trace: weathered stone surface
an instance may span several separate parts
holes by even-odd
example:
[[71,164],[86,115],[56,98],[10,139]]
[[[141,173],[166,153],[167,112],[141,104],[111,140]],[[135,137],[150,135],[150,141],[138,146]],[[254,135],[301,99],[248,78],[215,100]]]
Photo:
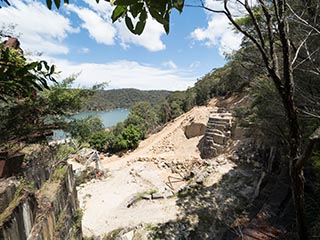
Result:
[[0,226],[0,239],[17,239],[26,240],[29,236],[33,222],[35,218],[36,206],[36,201],[32,193],[25,192],[19,192],[21,193],[16,193],[14,199],[5,210],[1,213],[0,218],[1,219]]
[[14,177],[11,178],[3,179],[0,180],[0,213],[2,213],[8,206],[13,199],[15,194],[16,188],[17,184],[18,186],[18,182]]
[[216,133],[213,133],[212,135],[214,142],[221,145],[225,145],[226,141],[226,139],[225,135],[220,134]]
[[206,126],[205,124],[192,122],[191,124],[185,127],[185,135],[188,139],[191,138],[204,135],[206,130]]
[[36,194],[24,190],[16,191],[9,204],[0,215],[0,239],[17,239],[21,240],[30,239],[34,240],[69,239],[82,239],[81,228],[81,222],[77,221],[78,217],[78,205],[76,188],[71,165],[58,169],[60,175],[46,182]]
[[24,154],[19,152],[16,153],[8,154],[4,156],[1,155],[0,158],[0,178],[3,177],[9,177],[13,175],[14,173],[18,173],[19,172],[24,158]]
[[218,109],[218,112],[213,112],[209,118],[205,135],[204,141],[200,150],[202,158],[212,158],[222,153],[227,143],[228,138],[230,138],[231,134],[232,114]]

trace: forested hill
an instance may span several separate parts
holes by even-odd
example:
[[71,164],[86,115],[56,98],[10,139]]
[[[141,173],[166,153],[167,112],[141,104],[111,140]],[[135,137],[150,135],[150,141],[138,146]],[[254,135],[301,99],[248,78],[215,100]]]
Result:
[[129,88],[127,89],[100,90],[97,90],[91,98],[84,102],[83,110],[106,110],[118,108],[129,108],[136,103],[143,101],[148,102],[151,104],[156,104],[170,94],[170,91],[160,90],[141,90]]

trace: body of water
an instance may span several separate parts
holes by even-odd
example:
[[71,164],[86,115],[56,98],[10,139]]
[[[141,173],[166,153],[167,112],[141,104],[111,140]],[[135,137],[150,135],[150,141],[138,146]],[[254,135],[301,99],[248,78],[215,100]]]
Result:
[[[104,111],[96,111],[84,112],[77,114],[74,115],[69,118],[74,119],[81,119],[90,116],[96,116],[100,117],[103,123],[105,128],[108,128],[116,125],[117,123],[125,120],[130,112],[130,110],[128,109],[114,109],[116,110]],[[52,136],[52,140],[56,141],[57,140],[65,139],[67,137],[65,132],[62,130],[54,130],[54,135]]]
[[130,111],[131,110],[125,109],[114,109],[116,110],[104,111],[96,111],[84,112],[71,116],[71,118],[76,119],[82,119],[89,116],[96,116],[100,117],[103,123],[106,128],[114,126],[119,122],[124,121],[127,117]]

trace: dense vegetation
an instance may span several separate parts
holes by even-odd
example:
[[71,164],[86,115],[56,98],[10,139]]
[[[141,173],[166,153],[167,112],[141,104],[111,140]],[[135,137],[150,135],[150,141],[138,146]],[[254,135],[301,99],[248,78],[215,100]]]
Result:
[[[292,197],[296,211],[296,228],[300,239],[306,239],[319,233],[320,211],[319,197],[320,171],[319,143],[315,141],[319,135],[315,130],[320,124],[319,118],[320,110],[319,102],[320,98],[319,69],[320,56],[319,52],[320,30],[318,1],[280,0],[272,1],[258,1],[256,5],[249,5],[249,1],[243,1],[242,6],[247,13],[245,17],[239,19],[231,13],[228,2],[225,1],[224,9],[218,11],[206,7],[203,2],[198,6],[210,11],[225,14],[237,31],[243,33],[244,37],[240,50],[230,55],[228,63],[223,67],[212,71],[197,82],[194,87],[184,91],[173,92],[155,106],[145,102],[137,103],[132,109],[128,119],[108,131],[103,130],[96,120],[87,119],[82,122],[74,123],[70,132],[81,141],[87,141],[93,146],[102,151],[116,152],[137,147],[139,140],[144,138],[148,134],[196,105],[204,105],[212,96],[222,96],[245,91],[252,99],[252,105],[250,109],[237,109],[237,115],[243,124],[250,128],[263,143],[264,147],[276,147],[280,153],[280,168],[291,181]],[[146,0],[139,1],[115,1],[116,7],[112,17],[114,21],[123,16],[129,30],[137,34],[141,34],[144,28],[147,17],[147,10],[169,32],[169,20],[170,12],[174,8],[182,12],[184,1],[165,1],[157,2]],[[9,107],[15,107],[21,102],[26,106],[29,100],[31,107],[24,110],[28,111],[34,111],[33,106],[37,106],[35,101],[27,94],[22,101],[15,94],[9,97],[17,98],[15,103]],[[305,192],[304,185],[304,173],[305,169],[307,180],[307,187]],[[37,121],[32,119],[33,126],[37,126]],[[132,24],[132,17],[136,18],[135,25]],[[12,131],[12,137],[20,131]],[[8,119],[8,114],[3,116],[4,121]],[[8,89],[4,89],[5,94],[9,94]],[[26,127],[18,125],[18,129]],[[46,116],[45,111],[40,116]],[[12,119],[18,119],[16,114]],[[20,133],[30,132],[28,127],[25,132]],[[8,125],[2,128],[7,130]],[[3,51],[2,56],[7,57]],[[129,13],[134,9],[134,14]],[[25,70],[29,66],[23,66]]]
[[[203,77],[196,82],[195,86],[184,91],[176,91],[171,93],[155,105],[148,102],[141,102],[137,103],[132,107],[129,115],[125,121],[117,124],[116,126],[106,131],[99,128],[94,131],[87,131],[94,128],[92,118],[80,120],[76,125],[80,126],[77,133],[72,135],[78,138],[80,142],[89,142],[91,146],[101,151],[109,152],[113,153],[125,150],[133,149],[137,147],[140,140],[144,139],[148,134],[153,133],[159,130],[168,122],[188,111],[193,107],[197,105],[206,105],[209,100],[213,97],[222,96],[238,93],[248,90],[249,95],[250,82],[254,74],[256,67],[252,64],[246,64],[247,68],[252,68],[250,71],[242,67],[239,63],[239,55],[237,52],[224,67],[214,70]],[[84,132],[88,132],[86,136],[79,136]],[[87,123],[86,127],[83,123]]]
[[119,108],[129,108],[135,104],[143,101],[148,102],[152,104],[156,104],[170,93],[169,91],[159,90],[144,90],[146,91],[135,89],[114,89],[110,90],[96,90],[92,97],[83,103],[82,111],[92,110],[90,111],[103,110],[107,110]]
[[[307,239],[318,232],[319,213],[315,209],[319,209],[318,203],[313,206],[313,210],[306,214],[304,169],[310,166],[315,172],[313,176],[317,176],[317,167],[320,133],[319,110],[319,68],[319,48],[318,43],[320,39],[319,10],[319,1],[295,1],[291,0],[259,1],[254,5],[246,1],[237,1],[239,5],[248,14],[239,19],[229,1],[225,1],[222,9],[217,10],[211,8],[201,1],[196,7],[201,7],[212,12],[224,14],[238,31],[244,35],[241,49],[236,53],[230,56],[230,62],[224,67],[206,76],[206,81],[200,81],[193,89],[189,89],[189,94],[178,92],[171,95],[159,106],[163,114],[158,119],[165,122],[182,113],[195,104],[204,104],[208,97],[218,94],[227,94],[230,90],[233,92],[248,87],[249,93],[254,98],[251,110],[243,109],[238,110],[238,116],[246,120],[249,127],[259,129],[261,138],[266,146],[274,145],[281,153],[281,171],[286,173],[291,182],[292,198],[295,208],[297,236],[300,239]],[[184,1],[163,1],[157,4],[152,1],[140,1],[115,1],[116,6],[112,17],[113,21],[123,17],[129,30],[136,34],[142,34],[147,17],[146,10],[169,32],[169,26],[171,9],[175,8],[182,12]],[[317,195],[319,179],[316,179],[316,184],[311,184],[312,191],[306,192],[314,195],[312,199]],[[136,26],[132,25],[132,17],[137,20]],[[134,15],[129,15],[134,8]],[[203,88],[208,82],[212,83]]]

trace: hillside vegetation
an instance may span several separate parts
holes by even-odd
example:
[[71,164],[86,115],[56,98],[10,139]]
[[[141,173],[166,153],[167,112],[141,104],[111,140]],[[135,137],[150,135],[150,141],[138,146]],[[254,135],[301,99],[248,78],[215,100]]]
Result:
[[103,110],[107,110],[119,108],[130,108],[135,104],[142,101],[148,102],[152,104],[152,105],[157,103],[171,93],[170,91],[160,90],[141,90],[130,88],[128,89],[121,89],[103,90],[99,90],[95,91],[95,92],[91,98],[84,102],[82,109],[84,111],[90,110],[91,111]]
[[[128,118],[107,131],[103,128],[97,119],[88,118],[79,123],[71,122],[74,127],[70,131],[80,144],[88,144],[101,152],[116,153],[137,148],[140,141],[159,130],[184,113],[196,106],[206,105],[213,97],[226,98],[233,95],[245,96],[246,104],[229,109],[235,117],[236,124],[246,128],[247,133],[254,139],[254,143],[246,147],[254,148],[262,157],[261,164],[270,179],[277,179],[273,185],[287,182],[292,192],[285,197],[275,222],[285,221],[285,227],[290,239],[303,239],[318,238],[320,230],[320,143],[315,141],[320,135],[320,57],[319,44],[320,40],[319,5],[318,1],[283,1],[260,1],[252,8],[246,6],[249,15],[239,18],[233,18],[229,11],[225,12],[232,23],[244,36],[240,49],[228,55],[228,61],[223,67],[213,70],[197,81],[193,87],[183,91],[170,92],[164,91],[141,91],[134,89],[85,91],[81,89],[67,89],[70,79],[61,84],[55,83],[50,90],[47,81],[55,81],[51,77],[55,70],[44,62],[28,64],[20,59],[22,53],[8,49],[0,44],[0,62],[9,63],[7,67],[0,67],[1,78],[0,97],[1,102],[0,127],[2,134],[1,140],[3,151],[13,151],[12,142],[35,141],[37,136],[55,127],[72,108],[78,110],[80,100],[93,95],[84,104],[83,110],[102,110],[116,108],[131,108]],[[32,74],[36,68],[42,75],[41,66],[48,72],[45,76]],[[273,201],[271,197],[262,201],[266,203]],[[47,120],[56,121],[52,124]],[[261,185],[267,184],[261,180]],[[117,14],[118,18],[124,14]],[[160,22],[169,23],[160,19]],[[121,4],[120,9],[125,10]]]

